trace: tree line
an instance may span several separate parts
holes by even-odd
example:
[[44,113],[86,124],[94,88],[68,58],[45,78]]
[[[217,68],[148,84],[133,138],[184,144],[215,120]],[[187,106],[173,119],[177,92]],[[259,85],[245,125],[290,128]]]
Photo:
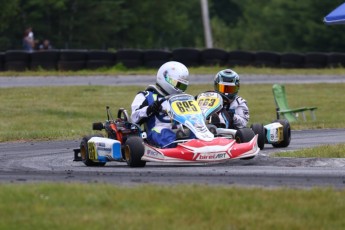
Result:
[[[0,0],[1,7],[0,22],[0,51],[22,49],[23,32],[27,27],[32,26],[36,40],[49,39],[55,49],[97,49],[116,50],[129,48],[142,49],[159,49],[170,50],[181,47],[205,48],[200,0],[152,0],[148,1],[136,0]],[[323,1],[315,0],[259,0],[208,0],[213,41],[213,47],[228,50],[240,50],[255,51],[262,50],[282,52],[308,52],[312,51],[329,52],[345,52],[345,25],[326,26],[322,21],[323,17],[343,2],[342,0]]]

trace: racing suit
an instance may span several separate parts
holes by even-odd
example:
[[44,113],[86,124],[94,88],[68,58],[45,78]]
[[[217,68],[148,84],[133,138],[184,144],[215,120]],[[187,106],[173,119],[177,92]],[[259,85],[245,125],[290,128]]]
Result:
[[[235,129],[239,129],[244,128],[246,127],[250,117],[249,112],[249,108],[248,108],[246,100],[239,96],[236,96],[234,100],[229,104],[228,102],[224,101],[223,105],[223,109],[220,111],[218,116],[219,120],[215,122],[218,123],[223,124],[226,128]],[[217,120],[217,117],[212,117],[212,120]]]
[[134,99],[131,105],[131,109],[132,111],[131,116],[132,122],[139,124],[144,124],[147,134],[147,139],[150,144],[155,145],[161,147],[172,147],[168,145],[176,139],[176,134],[172,130],[173,125],[170,118],[166,112],[170,105],[167,101],[163,101],[161,105],[162,107],[161,111],[157,114],[147,115],[147,110],[149,106],[153,104],[156,100],[160,101],[165,97],[156,86],[150,85],[146,90],[138,93]]

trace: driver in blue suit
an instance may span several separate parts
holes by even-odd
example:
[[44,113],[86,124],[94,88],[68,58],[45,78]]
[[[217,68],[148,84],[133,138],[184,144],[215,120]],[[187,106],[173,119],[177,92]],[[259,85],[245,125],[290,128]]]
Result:
[[161,66],[157,72],[156,83],[155,85],[149,85],[145,90],[138,93],[135,97],[131,105],[132,114],[131,115],[132,122],[139,124],[146,124],[147,139],[150,144],[162,147],[169,147],[169,144],[176,140],[176,134],[172,131],[173,125],[170,118],[165,112],[169,107],[167,100],[162,100],[166,96],[176,94],[184,93],[188,86],[189,82],[189,72],[186,66],[179,62],[173,61],[169,61]]

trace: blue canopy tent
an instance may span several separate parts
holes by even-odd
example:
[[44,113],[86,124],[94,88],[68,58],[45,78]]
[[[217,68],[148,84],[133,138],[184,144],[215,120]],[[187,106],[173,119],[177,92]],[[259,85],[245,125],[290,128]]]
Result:
[[329,25],[336,24],[345,24],[345,3],[343,3],[327,15],[324,19],[325,24]]

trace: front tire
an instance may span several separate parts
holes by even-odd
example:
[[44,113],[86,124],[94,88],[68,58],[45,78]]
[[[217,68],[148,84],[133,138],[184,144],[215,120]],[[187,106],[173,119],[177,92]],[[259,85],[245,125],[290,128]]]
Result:
[[256,135],[257,133],[258,135],[258,146],[262,151],[264,148],[265,142],[266,136],[265,138],[266,134],[265,136],[265,130],[262,124],[256,123],[255,123],[250,126],[250,127]]
[[280,141],[282,142],[272,144],[273,147],[280,148],[288,147],[291,141],[291,130],[290,125],[288,121],[284,119],[279,119],[281,120],[277,120],[274,122],[279,122],[282,126],[283,124],[283,141]]
[[254,139],[255,134],[253,130],[249,128],[244,128],[237,130],[237,131],[235,135],[235,139],[237,143],[241,143],[248,142],[252,140],[253,137]]
[[83,138],[80,144],[80,150],[82,161],[86,166],[103,166],[107,163],[103,162],[95,162],[89,158],[89,154],[88,141],[93,137],[104,137],[101,135],[89,135],[91,136],[87,136],[83,137]]
[[[254,131],[250,128],[244,128],[237,130],[237,131],[235,135],[235,139],[237,143],[243,143],[251,141],[255,136],[255,135]],[[254,158],[256,156],[252,156],[252,157],[241,158],[241,160],[249,160]]]
[[127,161],[128,166],[133,167],[143,167],[146,165],[146,161],[142,161],[141,159],[144,154],[145,149],[142,138],[138,136],[130,136],[125,143],[125,152],[124,152],[126,163]]

